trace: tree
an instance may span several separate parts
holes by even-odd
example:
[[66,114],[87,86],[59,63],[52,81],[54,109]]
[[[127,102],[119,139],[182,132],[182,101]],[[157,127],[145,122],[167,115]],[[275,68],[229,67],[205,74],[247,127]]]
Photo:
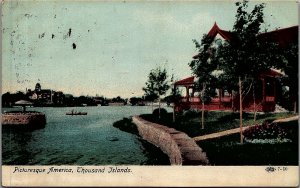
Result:
[[158,96],[155,91],[154,84],[154,83],[152,80],[150,83],[150,73],[149,76],[147,84],[146,82],[146,87],[143,88],[143,89],[145,93],[145,100],[147,101],[151,101],[152,112],[154,110],[153,107],[153,101],[157,99],[158,97]]
[[11,100],[12,96],[10,93],[11,92],[7,92],[3,94],[2,95],[2,107],[11,107],[12,105],[12,98]]
[[248,1],[241,2],[236,2],[237,7],[236,20],[234,24],[232,33],[234,37],[231,41],[227,41],[218,48],[218,52],[215,57],[219,63],[219,67],[218,68],[224,71],[224,76],[227,76],[235,80],[239,87],[240,127],[241,143],[243,143],[242,126],[243,126],[242,117],[242,111],[243,107],[242,104],[243,98],[250,90],[249,88],[253,86],[258,75],[262,71],[267,70],[272,67],[274,61],[276,61],[282,57],[271,52],[277,51],[277,45],[263,40],[259,40],[258,35],[260,32],[260,26],[264,23],[263,16],[263,10],[265,6],[264,4],[255,5],[251,12],[247,12],[248,5]]
[[[252,88],[252,92],[254,107],[254,120],[256,116],[255,97],[255,86],[258,80],[259,74],[263,71],[269,70],[271,67],[275,67],[274,62],[282,61],[282,56],[279,52],[278,44],[266,40],[262,40],[258,36],[260,33],[260,27],[264,22],[263,15],[264,4],[255,5],[252,11],[248,13],[248,1],[236,2],[237,9],[235,22],[231,33],[232,37],[230,40],[226,40],[215,45],[212,45],[214,38],[206,35],[204,35],[200,44],[196,41],[194,41],[196,47],[199,51],[198,58],[194,60],[189,64],[194,74],[199,78],[197,86],[201,90],[202,112],[202,127],[204,127],[204,102],[205,97],[209,99],[210,95],[213,95],[212,91],[216,88],[225,88],[230,91],[232,96],[234,90],[238,91],[240,118],[240,126],[241,144],[243,141],[242,129],[243,123],[243,119],[242,115],[243,107],[243,101]],[[212,74],[217,70],[220,72],[218,76]]]
[[154,110],[153,107],[153,101],[157,99],[158,97],[155,93],[151,93],[151,91],[145,91],[145,101],[150,101],[151,102],[152,112]]
[[159,102],[159,117],[160,119],[161,100],[161,96],[166,94],[166,93],[170,87],[168,81],[168,77],[166,69],[161,69],[161,67],[157,67],[159,68],[153,69],[151,70],[148,76],[148,80],[146,83],[146,87],[142,88],[145,92],[146,97],[150,95],[153,100],[156,96],[158,98]]
[[282,61],[282,65],[280,67],[284,68],[283,69],[283,70],[287,76],[286,80],[288,84],[289,88],[289,90],[288,92],[291,100],[293,104],[293,110],[295,114],[297,112],[298,100],[298,92],[299,88],[298,81],[298,70],[299,66],[298,61],[298,54],[299,52],[298,45],[297,41],[291,44],[283,51],[284,61]]
[[139,97],[132,97],[129,99],[129,103],[130,102],[132,106],[139,105],[142,103],[143,103],[143,99]]
[[211,58],[214,54],[216,50],[215,48],[211,47],[211,45],[213,40],[214,39],[205,34],[202,39],[200,44],[195,40],[193,40],[197,49],[199,50],[198,58],[190,62],[189,66],[191,67],[193,74],[197,76],[198,80],[196,84],[196,88],[200,90],[200,94],[202,105],[202,110],[201,121],[202,129],[204,129],[204,105],[206,101],[210,99],[210,97],[214,95],[215,93],[214,91],[216,87],[217,80],[213,73],[217,68],[217,63],[213,62]]
[[[180,91],[178,87],[175,86],[175,83],[171,89],[171,94],[169,96],[165,97],[165,101],[167,101],[168,105],[172,103],[173,103],[173,121],[174,123],[176,118],[175,115],[175,103],[179,101],[180,101],[181,97]],[[172,74],[171,79],[171,83],[174,83],[174,74]]]
[[236,84],[236,80],[238,80],[238,76],[237,78],[236,75],[224,74],[220,74],[218,78],[218,88],[221,88],[228,91],[230,93],[231,97],[231,108],[233,112],[237,109],[234,108],[234,92],[235,94],[238,90],[238,85]]

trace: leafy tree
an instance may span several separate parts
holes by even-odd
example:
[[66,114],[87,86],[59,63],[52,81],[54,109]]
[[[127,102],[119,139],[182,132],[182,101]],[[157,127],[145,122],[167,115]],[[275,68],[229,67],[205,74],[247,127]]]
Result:
[[248,1],[236,2],[237,9],[236,20],[232,31],[234,38],[230,42],[228,41],[223,44],[219,47],[218,52],[215,57],[219,63],[219,69],[224,70],[224,75],[232,79],[236,84],[238,81],[239,91],[240,115],[241,143],[243,142],[242,131],[242,105],[243,95],[245,96],[253,85],[255,85],[259,73],[272,67],[274,61],[279,60],[282,56],[271,53],[278,49],[277,44],[261,40],[257,37],[260,32],[260,26],[264,23],[263,16],[263,10],[265,6],[264,4],[255,5],[251,12],[247,12],[248,5]]
[[158,95],[154,93],[153,94],[151,90],[149,91],[145,91],[143,87],[143,89],[145,92],[145,101],[151,101],[152,110],[153,112],[153,101],[157,99],[158,97]]
[[238,86],[236,80],[238,80],[238,77],[236,75],[222,74],[218,77],[218,88],[221,88],[228,91],[230,93],[231,97],[231,107],[232,111],[233,111],[237,110],[234,108],[234,95],[238,90]]
[[9,93],[11,92],[7,92],[3,94],[2,95],[2,107],[11,107],[12,105],[12,94]]
[[129,103],[130,102],[132,106],[138,105],[139,103],[143,102],[143,99],[139,97],[132,97],[129,99]]
[[124,103],[125,106],[127,103],[127,99],[124,99],[119,96],[116,97],[111,99],[112,102],[115,103]]
[[161,100],[161,96],[166,94],[166,93],[170,87],[168,82],[168,77],[166,69],[161,69],[161,67],[157,67],[159,68],[153,69],[151,70],[148,76],[148,80],[146,83],[146,87],[143,88],[144,91],[146,96],[151,96],[153,100],[156,97],[156,95],[159,101],[159,117],[160,119]]
[[158,96],[155,91],[154,84],[154,83],[152,80],[150,83],[150,74],[149,77],[147,84],[146,82],[146,87],[143,88],[143,89],[145,93],[145,100],[147,101],[151,101],[152,110],[153,112],[153,105],[154,99],[155,101],[158,97]]
[[201,94],[200,94],[202,105],[202,110],[201,121],[202,129],[204,129],[204,105],[207,100],[209,102],[210,97],[211,97],[216,94],[215,93],[214,91],[216,87],[217,82],[217,78],[213,74],[213,70],[214,72],[217,68],[218,64],[214,62],[213,62],[211,57],[214,56],[216,49],[212,47],[211,46],[213,39],[207,35],[204,35],[202,39],[200,45],[195,39],[194,41],[195,45],[199,52],[198,57],[198,58],[190,62],[189,66],[191,67],[193,74],[197,76],[198,80],[196,84],[196,89],[199,89]]
[[[214,94],[208,90],[212,91],[216,88],[225,88],[232,93],[238,88],[239,95],[240,117],[241,143],[243,142],[242,131],[242,103],[243,99],[249,92],[252,87],[254,103],[255,107],[255,87],[260,72],[264,71],[276,66],[274,63],[282,60],[282,56],[279,52],[278,44],[259,39],[260,27],[264,22],[263,17],[264,4],[255,5],[252,11],[248,12],[248,1],[236,2],[237,9],[236,16],[236,20],[233,27],[232,34],[233,38],[229,41],[225,41],[219,44],[215,47],[212,44],[214,38],[204,35],[200,44],[196,41],[194,41],[196,47],[199,51],[198,59],[194,60],[189,64],[194,74],[199,78],[197,86],[201,90],[202,110],[202,118],[203,115],[204,99]],[[213,76],[213,72],[218,69],[221,73],[217,76]],[[203,117],[202,119],[202,128],[204,124]]]
[[[167,96],[164,98],[164,102],[165,100],[168,104],[176,102],[180,100],[181,96],[180,92],[178,87],[171,87],[171,93]],[[174,81],[174,75],[172,75],[170,81],[172,84]]]
[[299,88],[298,81],[298,70],[299,66],[298,61],[298,54],[299,52],[298,45],[297,41],[288,46],[283,52],[284,59],[282,66],[283,70],[287,76],[286,80],[288,84],[289,88],[288,94],[289,92],[290,99],[293,103],[293,110],[295,114],[297,112],[298,100],[298,92]]
[[[180,101],[181,97],[180,91],[178,87],[175,87],[175,84],[172,88],[171,86],[171,92],[169,96],[165,97],[165,99],[164,99],[167,103],[169,106],[172,102],[173,104],[173,122],[175,122],[175,103],[179,101]],[[172,74],[171,79],[171,83],[174,83],[174,74]]]
[[172,102],[173,103],[179,101],[181,97],[178,87],[174,88],[173,86],[170,94],[171,95],[166,96],[164,99],[165,103],[166,101],[169,106]]
[[13,93],[7,92],[3,94],[2,95],[2,106],[5,107],[11,107],[16,102],[20,100],[29,100],[28,96],[26,96],[24,92],[20,91],[15,92],[17,93]]
[[129,100],[129,101],[133,107],[134,106],[138,103],[138,98],[136,97],[131,97]]

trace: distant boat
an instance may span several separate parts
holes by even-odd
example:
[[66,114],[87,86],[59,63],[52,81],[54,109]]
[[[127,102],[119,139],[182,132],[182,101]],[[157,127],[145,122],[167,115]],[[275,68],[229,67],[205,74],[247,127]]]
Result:
[[87,112],[75,112],[71,111],[73,112],[67,112],[66,115],[87,115]]

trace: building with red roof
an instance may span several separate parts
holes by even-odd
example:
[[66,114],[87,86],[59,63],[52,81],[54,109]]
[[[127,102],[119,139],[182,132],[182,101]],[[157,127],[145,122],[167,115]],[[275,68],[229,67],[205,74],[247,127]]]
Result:
[[[243,104],[243,111],[275,111],[277,88],[276,78],[283,76],[283,73],[274,69],[270,69],[270,70],[259,73],[259,79],[262,81],[259,84],[261,89],[260,94],[256,98],[254,103],[253,97],[249,95],[244,97]],[[195,88],[195,79],[197,79],[193,76],[178,81],[173,84],[175,88],[183,87],[185,90],[185,96],[182,97],[180,101],[175,102],[175,111],[179,112],[185,110],[193,108],[196,109],[201,109],[201,100],[198,93]],[[265,40],[277,43],[281,48],[285,48],[290,44],[294,42],[298,42],[298,26],[294,26],[292,27],[284,28],[275,30],[270,32],[262,33],[257,36],[260,40]],[[217,96],[211,99],[209,103],[205,104],[205,110],[232,110],[239,109],[239,104],[238,95],[232,91],[227,91],[220,88],[217,91]],[[218,34],[222,39],[230,42],[230,41],[234,40],[235,36],[233,32],[223,30],[215,23],[208,33],[207,35],[215,39]],[[198,54],[192,57],[195,59],[199,58]]]

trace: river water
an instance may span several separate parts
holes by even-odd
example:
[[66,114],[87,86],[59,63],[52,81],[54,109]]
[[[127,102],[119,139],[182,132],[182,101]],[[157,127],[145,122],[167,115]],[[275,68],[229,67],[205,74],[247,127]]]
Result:
[[[27,109],[45,113],[47,121],[45,128],[37,130],[24,132],[8,129],[2,129],[2,163],[5,165],[123,165],[165,165],[169,163],[167,156],[154,146],[144,141],[139,136],[124,132],[112,126],[114,122],[133,115],[137,115],[145,113],[151,113],[151,107],[147,106],[99,106],[95,107],[74,107],[54,108],[50,107],[44,108],[29,108]],[[72,110],[84,112],[88,112],[87,116],[67,116],[66,113]],[[1,111],[21,110],[17,108],[4,109]]]

